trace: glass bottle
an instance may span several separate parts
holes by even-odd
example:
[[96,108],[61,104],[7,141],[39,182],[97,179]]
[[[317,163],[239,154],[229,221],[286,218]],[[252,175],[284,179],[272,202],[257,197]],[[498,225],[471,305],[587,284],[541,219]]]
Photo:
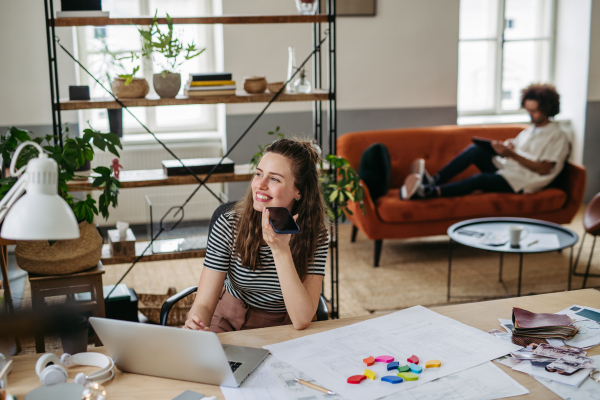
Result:
[[311,86],[310,82],[306,79],[306,74],[304,69],[303,68],[300,72],[300,76],[294,83],[293,88],[294,86],[294,91],[298,93],[304,93],[306,94],[311,92]]
[[[288,47],[288,66],[287,77],[286,81],[289,81],[294,73],[296,69],[296,65],[295,48],[293,47]],[[293,85],[291,81],[286,87],[286,91],[289,93],[293,93],[294,91]]]
[[316,12],[318,4],[318,0],[295,0],[298,12],[302,15],[314,15]]

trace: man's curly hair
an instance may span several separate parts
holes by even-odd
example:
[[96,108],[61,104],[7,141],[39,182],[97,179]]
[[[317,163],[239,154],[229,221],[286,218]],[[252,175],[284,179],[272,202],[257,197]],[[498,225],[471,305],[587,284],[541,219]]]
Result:
[[525,100],[536,100],[538,103],[538,110],[549,117],[553,117],[560,112],[560,96],[557,92],[555,86],[548,84],[532,84],[522,90],[521,103],[521,107],[525,107]]

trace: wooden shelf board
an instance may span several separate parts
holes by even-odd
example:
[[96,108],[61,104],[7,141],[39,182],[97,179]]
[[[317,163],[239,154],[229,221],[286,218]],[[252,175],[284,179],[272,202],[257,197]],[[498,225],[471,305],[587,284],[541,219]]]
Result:
[[[319,14],[315,15],[283,15],[261,16],[236,16],[232,15],[201,17],[173,17],[172,19],[174,24],[270,24],[293,23],[326,23],[328,18],[328,14]],[[95,26],[118,25],[151,25],[153,16],[139,16],[141,17],[119,18],[95,17],[81,17],[55,18],[55,27],[82,26],[90,25]],[[166,18],[158,18],[158,24],[167,24]]]
[[[123,188],[133,188],[163,186],[183,185],[190,184],[199,184],[193,175],[175,176],[167,177],[162,168],[151,170],[139,170],[121,171],[119,178]],[[252,180],[254,175],[250,170],[250,165],[236,165],[234,173],[216,173],[212,175],[206,183],[246,182]],[[86,180],[71,181],[66,184],[70,191],[74,191],[101,190],[101,188],[93,187],[92,184],[94,178],[91,177]],[[207,174],[202,174],[197,176],[203,180]]]
[[[269,102],[275,94],[269,92],[260,94],[249,94],[244,91],[237,91],[235,95],[225,95],[194,97],[179,96],[169,99],[162,99],[158,97],[150,97],[135,99],[119,99],[127,107],[141,107],[198,104],[242,103]],[[73,101],[66,99],[61,99],[60,108],[64,110],[96,109],[100,108],[109,109],[118,109],[123,107],[111,98],[96,98],[89,100],[79,100]],[[311,93],[307,94],[298,93],[290,94],[282,93],[275,102],[312,101],[327,101],[329,94],[326,90],[314,89]]]
[[[136,243],[136,256],[111,256],[110,251],[110,244],[104,244],[102,248],[102,256],[101,261],[103,265],[109,265],[129,263],[134,262],[137,258],[148,245],[150,241],[141,241]],[[177,252],[152,254],[144,255],[139,262],[159,261],[205,257],[206,249],[200,249],[199,250],[181,251]]]

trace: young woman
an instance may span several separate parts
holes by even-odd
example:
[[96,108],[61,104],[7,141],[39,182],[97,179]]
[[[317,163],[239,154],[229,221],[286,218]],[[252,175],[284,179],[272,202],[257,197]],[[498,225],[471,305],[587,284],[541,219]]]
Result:
[[[310,142],[297,140],[282,139],[268,146],[256,170],[255,176],[244,199],[238,203],[233,211],[221,215],[211,231],[203,270],[199,281],[197,297],[189,313],[184,329],[207,330],[218,332],[291,324],[297,329],[303,329],[309,325],[315,314],[319,299],[328,249],[325,204],[320,187],[317,165],[319,154]],[[267,207],[286,207],[292,214],[301,230],[298,234],[276,234],[270,224]]]

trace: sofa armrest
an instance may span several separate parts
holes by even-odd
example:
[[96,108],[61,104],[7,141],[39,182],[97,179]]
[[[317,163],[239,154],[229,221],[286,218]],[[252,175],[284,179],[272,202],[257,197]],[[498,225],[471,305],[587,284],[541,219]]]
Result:
[[574,216],[579,209],[583,201],[586,184],[586,178],[587,174],[584,166],[569,162],[565,165],[564,169],[557,179],[555,186],[563,190],[567,193],[567,201],[563,209]]
[[363,201],[365,208],[365,212],[364,214],[358,202],[348,202],[348,209],[353,213],[352,215],[346,214],[347,218],[358,228],[370,238],[373,239],[376,231],[377,231],[377,225],[381,223],[381,222],[376,210],[376,206],[365,183],[361,179],[360,184],[364,192]]

